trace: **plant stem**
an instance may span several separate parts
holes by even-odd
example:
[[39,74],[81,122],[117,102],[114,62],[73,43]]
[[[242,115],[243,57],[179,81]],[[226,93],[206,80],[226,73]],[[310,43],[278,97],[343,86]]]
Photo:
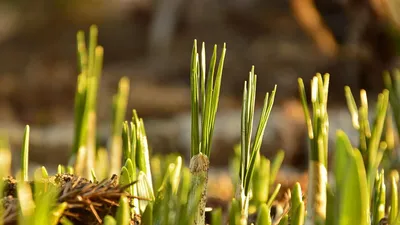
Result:
[[[193,187],[200,189],[201,191],[200,201],[198,205],[198,209],[195,214],[194,223],[196,225],[205,225],[205,210],[207,198],[207,189],[208,177],[209,161],[207,156],[201,153],[200,153],[195,156],[191,158],[190,165],[190,170],[192,174],[192,183]],[[195,190],[190,197],[193,199],[196,199],[196,194]]]

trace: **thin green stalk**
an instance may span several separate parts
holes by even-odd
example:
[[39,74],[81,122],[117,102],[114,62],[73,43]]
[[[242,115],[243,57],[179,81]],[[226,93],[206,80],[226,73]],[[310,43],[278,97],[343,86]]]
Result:
[[113,103],[113,121],[111,142],[110,157],[111,161],[110,166],[111,166],[109,175],[115,174],[119,173],[121,167],[122,149],[122,137],[123,123],[125,116],[128,101],[129,91],[129,80],[127,77],[123,77],[119,83],[118,93],[114,96]]
[[372,212],[373,224],[378,224],[381,219],[384,218],[385,214],[386,198],[386,188],[384,180],[384,172],[383,170],[378,174],[377,175],[375,181],[375,185],[373,199],[373,205]]
[[398,202],[399,202],[398,193],[398,187],[395,176],[391,176],[390,178],[391,186],[391,199],[389,219],[389,224],[394,224],[396,220],[398,217],[399,208],[398,210],[399,205]]
[[28,176],[29,172],[28,168],[29,162],[29,139],[30,129],[29,125],[26,125],[24,133],[23,145],[22,146],[21,165],[21,169],[23,181],[28,181]]

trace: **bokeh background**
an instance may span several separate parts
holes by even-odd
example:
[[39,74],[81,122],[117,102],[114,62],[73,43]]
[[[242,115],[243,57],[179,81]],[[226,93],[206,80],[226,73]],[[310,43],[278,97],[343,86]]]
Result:
[[179,0],[0,0],[0,129],[8,135],[13,152],[14,168],[19,165],[18,159],[25,124],[31,125],[30,148],[31,167],[42,164],[51,167],[67,163],[69,152],[72,146],[74,92],[77,78],[76,55],[76,31],[87,30],[93,23],[99,27],[99,44],[105,48],[104,66],[99,93],[98,117],[99,145],[106,146],[111,128],[111,102],[120,78],[126,76],[131,80],[131,90],[126,118],[130,118],[134,108],[144,120],[153,153],[162,153],[177,151],[187,156],[190,143],[190,117],[189,78],[190,56],[194,38],[205,43],[210,57],[213,44],[218,44],[219,48],[226,42],[227,48],[220,102],[211,161],[213,166],[226,166],[240,135],[240,109],[243,83],[253,65],[258,76],[257,96],[259,108],[265,93],[272,91],[274,84],[278,85],[277,95],[262,150],[265,155],[272,156],[280,147],[286,151],[285,164],[300,169],[306,168],[307,147],[303,114],[298,98],[297,78],[302,77],[307,85],[316,72],[331,74],[329,103],[332,141],[337,128],[341,128],[348,132],[352,131],[343,91],[345,85],[350,85],[356,98],[360,89],[366,89],[373,108],[373,102],[378,93],[383,90],[382,71],[394,69],[398,63],[399,36],[396,0]]

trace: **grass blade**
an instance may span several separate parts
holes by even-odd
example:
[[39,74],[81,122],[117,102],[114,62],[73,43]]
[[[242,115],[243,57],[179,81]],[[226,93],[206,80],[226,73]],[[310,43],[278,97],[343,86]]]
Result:
[[29,175],[28,177],[29,172],[28,168],[29,162],[29,139],[30,129],[29,125],[26,125],[24,133],[23,143],[22,145],[21,164],[21,168],[23,181],[28,181]]

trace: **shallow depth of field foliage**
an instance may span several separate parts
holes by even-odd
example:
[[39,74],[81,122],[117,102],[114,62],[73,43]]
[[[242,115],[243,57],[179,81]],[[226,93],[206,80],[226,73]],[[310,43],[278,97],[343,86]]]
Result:
[[[268,121],[279,87],[275,86],[271,92],[261,96],[264,100],[258,124],[254,124],[255,105],[256,99],[257,77],[254,66],[250,67],[248,80],[244,81],[240,131],[241,139],[237,146],[231,146],[235,156],[231,159],[232,181],[235,185],[235,194],[226,212],[220,208],[208,209],[207,204],[207,189],[209,168],[212,164],[212,149],[214,126],[218,111],[219,95],[221,89],[224,63],[227,48],[225,44],[219,48],[216,44],[209,56],[205,51],[205,42],[199,49],[198,42],[194,41],[188,75],[191,87],[191,145],[189,166],[185,166],[184,158],[178,154],[152,155],[149,149],[144,121],[136,110],[127,108],[127,101],[132,83],[125,77],[121,78],[118,89],[113,98],[111,134],[107,148],[98,148],[96,144],[96,115],[97,95],[102,72],[103,48],[97,44],[97,26],[92,26],[87,38],[82,30],[77,33],[77,53],[79,73],[77,80],[75,99],[75,127],[73,144],[68,165],[59,165],[57,173],[51,176],[43,166],[35,172],[33,177],[29,177],[29,139],[30,127],[26,126],[22,143],[21,166],[19,172],[11,177],[11,152],[5,137],[0,140],[0,175],[4,180],[0,183],[2,207],[0,207],[0,224],[157,224],[162,225],[185,224],[263,224],[296,225],[311,224],[341,225],[400,224],[398,191],[399,173],[394,167],[398,151],[394,143],[400,131],[400,72],[385,73],[383,77],[386,87],[378,96],[372,121],[369,120],[370,105],[365,90],[356,91],[360,94],[360,103],[356,102],[349,87],[343,87],[353,125],[359,135],[358,145],[354,146],[343,130],[329,130],[328,100],[329,88],[329,74],[316,74],[311,81],[311,90],[306,90],[302,78],[298,79],[299,93],[308,130],[309,148],[308,192],[304,194],[298,182],[290,190],[280,190],[281,185],[274,182],[284,158],[284,151],[280,151],[272,160],[260,154],[264,133],[268,131]],[[333,150],[328,150],[328,132],[336,132],[336,142]],[[286,200],[281,204],[276,204],[279,191],[284,191]],[[132,118],[128,121],[124,121],[126,113]]]

